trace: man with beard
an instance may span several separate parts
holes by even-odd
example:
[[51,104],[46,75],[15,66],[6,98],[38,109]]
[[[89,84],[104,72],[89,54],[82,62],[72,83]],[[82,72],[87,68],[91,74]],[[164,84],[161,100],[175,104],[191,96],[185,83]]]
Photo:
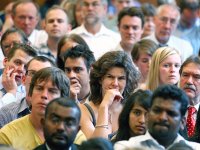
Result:
[[[193,136],[194,132],[195,124],[197,117],[198,119],[197,115],[199,110],[200,98],[200,60],[198,56],[191,56],[183,63],[180,69],[180,88],[183,89],[189,98],[189,103],[187,115],[186,117],[187,123],[186,122],[188,137],[189,137]],[[190,115],[189,111],[191,110],[192,109],[194,110],[193,114]],[[189,123],[191,122],[190,120],[191,118],[193,123]]]
[[200,149],[200,144],[194,142],[190,142],[186,140],[180,135],[178,133],[180,128],[183,126],[184,118],[187,109],[188,103],[188,98],[186,94],[180,89],[174,85],[164,85],[159,87],[155,90],[151,99],[151,106],[150,111],[148,117],[148,130],[145,135],[130,138],[129,141],[121,141],[116,143],[114,148],[122,150],[130,148],[131,149],[136,147],[148,150],[152,149],[157,150],[164,150],[169,148],[175,144],[181,141],[185,141],[186,144],[191,146],[194,150],[196,150]]
[[174,5],[170,4],[166,4],[159,6],[157,9],[156,14],[154,17],[155,28],[155,32],[149,36],[145,37],[145,38],[153,40],[153,41],[161,47],[164,46],[169,46],[174,48],[178,50],[180,54],[183,61],[187,59],[188,57],[192,55],[193,51],[191,44],[189,42],[179,38],[172,35],[176,28],[179,20],[180,18],[180,13],[178,7]]
[[73,142],[80,128],[79,124],[80,120],[81,113],[79,108],[78,106],[72,99],[68,98],[57,98],[52,101],[47,105],[45,113],[45,116],[41,121],[43,125],[44,136],[46,141],[45,142],[45,143],[34,149],[37,150],[49,150],[47,149],[56,150],[75,150],[77,149],[77,145],[73,144]]
[[83,18],[84,20],[82,25],[76,28],[69,33],[72,33],[79,34],[86,42],[91,50],[93,52],[96,59],[100,57],[105,53],[109,51],[114,49],[116,47],[120,40],[120,35],[106,28],[103,23],[103,18],[104,20],[107,10],[107,0],[82,0],[82,6]]

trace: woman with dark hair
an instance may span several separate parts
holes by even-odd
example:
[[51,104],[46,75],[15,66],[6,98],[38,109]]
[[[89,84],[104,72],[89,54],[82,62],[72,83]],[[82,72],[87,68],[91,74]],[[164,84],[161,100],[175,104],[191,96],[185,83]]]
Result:
[[84,105],[80,106],[82,114],[81,119],[80,126],[81,124],[81,130],[83,131],[87,138],[95,137],[99,137],[108,138],[108,136],[118,130],[118,118],[122,108],[122,104],[130,94],[137,88],[139,76],[139,73],[128,54],[123,51],[112,51],[105,54],[98,60],[93,64],[90,74],[90,85],[91,93],[89,98],[89,102]]
[[69,34],[71,35],[66,35],[61,38],[58,44],[58,49],[56,62],[58,67],[59,68],[63,70],[64,70],[64,53],[69,49],[77,45],[82,45],[86,47],[88,50],[89,48],[87,44],[84,39],[80,36],[76,34]]
[[152,94],[151,91],[145,90],[139,90],[134,93],[130,95],[130,96],[127,100],[119,117],[119,122],[118,120],[119,126],[119,128],[117,133],[115,137],[112,141],[115,142],[123,140],[127,140],[131,137],[145,134],[146,130],[147,115],[150,107],[150,99]]

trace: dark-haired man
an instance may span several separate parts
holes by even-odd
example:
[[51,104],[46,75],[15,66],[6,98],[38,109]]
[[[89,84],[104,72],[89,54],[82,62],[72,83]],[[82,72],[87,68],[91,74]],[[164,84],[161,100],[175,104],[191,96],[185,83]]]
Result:
[[47,149],[56,150],[77,150],[77,145],[73,143],[78,132],[80,128],[79,124],[80,120],[81,113],[80,109],[76,103],[70,98],[57,98],[52,101],[47,105],[44,119],[42,119],[43,131],[44,129],[45,144],[39,146],[34,150],[49,150]]
[[188,102],[188,98],[186,94],[180,89],[174,85],[164,85],[162,86],[157,88],[154,92],[151,99],[151,103],[148,121],[148,130],[145,135],[137,136],[129,139],[129,141],[121,141],[116,143],[115,145],[115,149],[118,150],[118,149],[123,150],[130,148],[136,148],[134,147],[145,149],[164,150],[170,148],[172,145],[181,141],[185,141],[185,143],[189,145],[195,150],[196,150],[200,149],[200,143],[190,142],[186,140],[180,135],[178,133],[180,129],[183,125],[184,117],[187,110]]

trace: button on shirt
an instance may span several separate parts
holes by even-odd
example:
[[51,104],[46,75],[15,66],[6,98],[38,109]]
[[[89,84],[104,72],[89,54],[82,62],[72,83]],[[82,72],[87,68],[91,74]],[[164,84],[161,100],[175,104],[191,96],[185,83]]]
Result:
[[[19,85],[17,88],[16,96],[15,96],[11,93],[2,94],[0,91],[0,108],[12,102],[19,101],[23,98],[24,98],[26,94],[25,89],[26,88],[22,85]],[[3,89],[3,85],[1,84],[2,82],[2,74],[0,77],[0,89]]]
[[[148,131],[147,131],[145,135],[142,135],[130,138],[128,141],[122,141],[116,142],[116,144],[114,146],[114,150],[125,150],[129,149],[138,148],[148,150],[166,150],[164,146],[160,145],[150,134]],[[181,136],[178,133],[177,137],[172,144],[179,143],[180,141],[184,141],[187,145],[191,146],[194,150],[200,150],[200,143],[190,142],[186,140]]]
[[94,54],[95,58],[97,59],[107,52],[115,49],[115,48],[120,41],[120,35],[115,32],[112,31],[108,29],[102,24],[101,27],[100,31],[94,35],[88,32],[83,24],[81,26],[76,28],[69,33],[72,34],[77,34],[81,36],[86,42],[91,50]]

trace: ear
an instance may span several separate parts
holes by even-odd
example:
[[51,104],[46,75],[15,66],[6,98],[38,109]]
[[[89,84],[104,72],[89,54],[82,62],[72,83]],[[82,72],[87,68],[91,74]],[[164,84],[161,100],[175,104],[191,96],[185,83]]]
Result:
[[3,61],[4,68],[5,67],[6,67],[8,62],[8,58],[6,56]]

